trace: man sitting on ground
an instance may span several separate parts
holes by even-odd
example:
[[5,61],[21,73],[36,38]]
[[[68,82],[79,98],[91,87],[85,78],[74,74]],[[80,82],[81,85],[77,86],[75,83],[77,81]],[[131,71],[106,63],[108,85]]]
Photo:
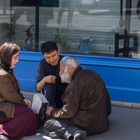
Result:
[[111,112],[111,107],[110,98],[104,83],[100,76],[95,72],[90,70],[85,70],[80,67],[79,63],[76,58],[70,57],[64,57],[60,62],[60,73],[61,81],[69,84],[64,93],[62,97],[63,105],[63,107],[59,109],[54,108],[50,106],[47,110],[47,115],[51,117],[53,117],[52,118],[46,121],[44,125],[44,129],[49,132],[54,131],[59,136],[68,140],[80,140],[85,138],[86,134],[89,135],[100,133],[105,131],[108,130],[109,126],[108,116]]

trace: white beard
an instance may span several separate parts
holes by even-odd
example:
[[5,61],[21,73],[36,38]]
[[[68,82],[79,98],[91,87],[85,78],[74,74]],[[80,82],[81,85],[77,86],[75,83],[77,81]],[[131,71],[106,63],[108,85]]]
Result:
[[60,75],[61,81],[63,83],[70,83],[71,79],[71,75],[67,72],[67,67],[64,71],[64,73]]

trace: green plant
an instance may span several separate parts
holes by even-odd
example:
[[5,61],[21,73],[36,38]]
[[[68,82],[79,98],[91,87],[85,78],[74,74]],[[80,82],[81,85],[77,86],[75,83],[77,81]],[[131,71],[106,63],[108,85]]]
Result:
[[55,34],[54,35],[54,40],[59,46],[61,51],[64,50],[62,51],[66,50],[69,50],[72,42],[73,42],[73,40],[63,35],[62,34],[60,30],[58,29],[57,29]]
[[15,35],[15,24],[6,22],[3,23],[3,27],[5,30],[5,37],[8,38],[8,41],[11,41],[13,36]]

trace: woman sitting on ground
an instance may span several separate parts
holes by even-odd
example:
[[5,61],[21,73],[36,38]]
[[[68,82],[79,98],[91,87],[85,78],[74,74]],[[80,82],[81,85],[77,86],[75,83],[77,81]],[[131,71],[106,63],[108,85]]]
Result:
[[3,139],[1,140],[8,138],[16,140],[19,139],[24,136],[34,135],[36,132],[37,125],[37,121],[36,114],[28,107],[31,105],[31,101],[27,99],[26,100],[20,92],[20,91],[18,83],[13,73],[13,69],[18,61],[19,61],[19,53],[20,49],[19,46],[13,43],[5,43],[0,46],[0,140]]

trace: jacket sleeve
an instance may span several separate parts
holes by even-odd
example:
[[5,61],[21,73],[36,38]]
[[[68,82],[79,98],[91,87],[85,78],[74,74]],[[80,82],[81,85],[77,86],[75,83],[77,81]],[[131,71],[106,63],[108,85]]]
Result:
[[14,86],[9,76],[5,76],[5,79],[4,77],[1,83],[1,87],[0,85],[1,89],[1,94],[4,100],[9,102],[14,103],[24,104],[24,101],[22,97],[17,91]]
[[81,94],[80,90],[78,93],[78,86],[77,88],[76,84],[73,83],[69,85],[66,90],[63,97],[63,107],[61,109],[57,109],[53,110],[52,115],[53,117],[58,118],[69,119],[73,117],[77,114],[79,106],[80,100],[80,92]]

